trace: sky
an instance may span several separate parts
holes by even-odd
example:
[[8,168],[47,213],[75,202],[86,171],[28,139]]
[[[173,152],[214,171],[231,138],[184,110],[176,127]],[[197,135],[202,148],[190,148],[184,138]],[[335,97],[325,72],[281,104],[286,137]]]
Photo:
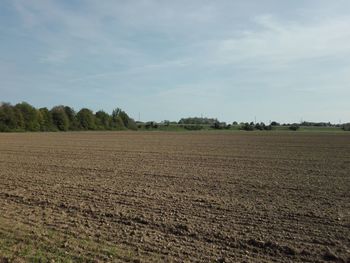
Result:
[[25,101],[36,107],[50,107],[62,104],[72,106],[76,111],[85,106],[95,111],[102,109],[108,112],[119,106],[137,120],[146,121],[178,120],[183,117],[198,116],[214,117],[222,121],[262,121],[267,123],[271,120],[282,122],[317,121],[350,122],[350,0],[305,0],[301,1],[285,0],[112,0],[0,0],[0,101],[15,103]]

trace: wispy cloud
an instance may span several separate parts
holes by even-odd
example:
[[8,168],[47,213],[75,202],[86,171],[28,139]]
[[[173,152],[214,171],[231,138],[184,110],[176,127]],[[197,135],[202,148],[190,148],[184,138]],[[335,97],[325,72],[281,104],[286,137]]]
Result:
[[271,16],[255,17],[256,24],[261,27],[253,31],[245,31],[239,36],[218,41],[214,59],[216,63],[221,63],[225,64],[234,63],[251,64],[252,67],[261,66],[266,67],[267,65],[275,67],[276,69],[295,62],[302,62],[320,59],[350,56],[350,46],[346,44],[350,42],[350,33],[347,29],[350,24],[350,17],[343,17],[326,21],[322,21],[316,24],[277,21]]
[[[325,0],[311,0],[302,2],[273,0],[259,1],[228,0],[212,1],[208,0],[176,1],[142,0],[118,1],[110,0],[100,1],[14,0],[5,2],[6,10],[12,10],[11,19],[2,21],[7,16],[0,16],[0,22],[7,22],[12,27],[1,25],[0,31],[8,33],[0,44],[2,56],[13,65],[11,78],[0,66],[0,76],[5,75],[11,86],[36,85],[37,95],[47,90],[46,96],[61,94],[66,99],[65,93],[74,86],[75,99],[88,91],[92,93],[90,100],[106,101],[106,106],[111,108],[117,96],[122,97],[125,105],[129,104],[137,110],[147,110],[149,106],[144,100],[167,101],[162,104],[165,112],[168,106],[170,116],[179,117],[175,112],[182,106],[185,97],[188,104],[187,111],[193,108],[204,108],[200,111],[219,115],[215,108],[219,107],[223,111],[222,118],[229,119],[232,111],[238,109],[229,102],[240,103],[255,101],[254,105],[266,106],[265,115],[274,115],[274,110],[271,106],[262,104],[261,97],[266,95],[274,101],[288,94],[286,105],[299,96],[306,103],[313,96],[320,104],[324,98],[335,94],[342,98],[350,94],[349,80],[350,40],[350,1],[340,0],[336,3]],[[159,108],[154,107],[151,114],[158,116]],[[291,113],[285,113],[292,119]],[[46,85],[44,81],[52,83]]]

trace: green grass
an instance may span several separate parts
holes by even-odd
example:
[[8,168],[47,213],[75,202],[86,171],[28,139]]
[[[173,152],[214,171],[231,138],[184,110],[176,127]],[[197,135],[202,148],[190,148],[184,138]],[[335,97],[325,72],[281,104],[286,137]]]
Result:
[[310,126],[301,126],[299,130],[300,131],[304,131],[309,132],[307,131],[314,132],[345,132],[339,127],[326,127]]
[[49,262],[53,260],[56,262],[96,262],[96,260],[105,261],[112,261],[115,259],[125,262],[130,262],[137,257],[134,251],[129,250],[111,243],[94,240],[88,237],[76,237],[56,230],[44,228],[34,227],[19,223],[14,224],[6,219],[0,218],[0,261],[5,258],[9,261],[24,260],[27,262]]
[[[183,125],[178,125],[172,124],[167,126],[165,125],[159,125],[158,128],[152,128],[148,129],[144,128],[139,129],[139,131],[165,131],[182,132],[186,132],[215,131],[220,131],[225,132],[223,131],[233,132],[238,131],[247,132],[251,132],[253,131],[242,131],[240,125],[236,125],[232,126],[228,129],[214,129],[212,128],[208,125],[202,125],[202,129],[200,130],[190,130],[186,129]],[[301,126],[299,130],[297,131],[291,131],[288,126],[274,126],[272,130],[270,131],[263,131],[255,130],[254,132],[272,132],[276,131],[287,132],[346,132],[341,129],[342,128],[336,127],[330,127],[308,126]]]

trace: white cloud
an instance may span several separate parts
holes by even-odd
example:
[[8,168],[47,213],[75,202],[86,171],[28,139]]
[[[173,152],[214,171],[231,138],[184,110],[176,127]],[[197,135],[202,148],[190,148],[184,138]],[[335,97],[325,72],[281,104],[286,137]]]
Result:
[[[164,106],[172,105],[174,112],[181,106],[181,98],[186,97],[189,103],[193,96],[196,100],[193,105],[212,110],[218,106],[208,107],[212,97],[221,102],[220,108],[230,111],[229,99],[240,97],[242,102],[251,100],[252,95],[256,101],[265,93],[280,98],[286,94],[296,97],[301,95],[305,101],[314,94],[333,94],[349,95],[350,26],[350,17],[346,11],[350,9],[349,1],[340,0],[336,3],[324,0],[311,0],[301,3],[290,1],[269,0],[263,1],[198,0],[188,1],[152,0],[104,1],[86,0],[78,2],[46,0],[13,0],[13,4],[22,24],[16,28],[25,41],[29,39],[32,47],[38,44],[37,49],[26,58],[21,54],[17,61],[31,60],[27,64],[32,64],[33,57],[39,58],[26,77],[37,83],[30,74],[35,71],[38,79],[43,79],[41,74],[46,76],[48,82],[57,83],[67,88],[73,86],[78,98],[81,90],[91,89],[90,93],[103,89],[108,93],[122,94],[127,98],[132,96],[160,98],[165,101]],[[25,73],[27,68],[21,69],[21,63],[14,63]],[[143,102],[136,99],[136,107]],[[188,111],[192,105],[188,103]],[[19,81],[13,77],[13,82]]]
[[40,59],[40,62],[45,63],[53,64],[57,64],[64,63],[69,57],[69,55],[67,51],[65,50],[55,50],[53,51],[52,51],[48,54]]
[[264,16],[256,19],[257,24],[263,27],[259,30],[248,32],[244,32],[241,36],[218,41],[216,51],[213,58],[216,63],[223,64],[236,63],[249,64],[253,67],[264,67],[268,66],[276,68],[280,68],[295,62],[306,62],[313,59],[342,57],[350,55],[350,31],[348,30],[350,23],[350,17],[337,18],[336,20],[319,21],[319,24],[313,24],[289,22],[283,23],[275,20],[271,17]]

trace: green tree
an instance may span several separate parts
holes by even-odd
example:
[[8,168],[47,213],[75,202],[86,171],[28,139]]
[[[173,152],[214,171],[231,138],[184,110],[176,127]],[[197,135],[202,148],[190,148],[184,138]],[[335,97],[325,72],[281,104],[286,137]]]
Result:
[[14,107],[13,107],[15,119],[16,121],[16,130],[20,131],[24,131],[25,127],[24,119],[22,114],[20,110]]
[[255,127],[254,125],[255,124],[251,122],[250,124],[248,123],[244,123],[241,125],[241,129],[247,131],[253,131]]
[[112,122],[111,116],[102,110],[101,110],[95,113],[95,121],[97,128],[97,129],[104,130],[109,130],[111,127],[111,120]]
[[64,109],[64,106],[56,106],[51,109],[51,111],[53,123],[56,128],[61,131],[67,131],[69,127],[69,120],[67,115]]
[[12,131],[17,130],[23,128],[23,116],[21,115],[20,116],[17,114],[21,114],[20,112],[14,108],[11,104],[7,103],[2,103],[0,106],[0,131]]
[[296,131],[300,129],[300,126],[297,124],[293,124],[289,126],[289,130]]
[[95,117],[93,113],[90,109],[84,108],[78,112],[76,116],[78,125],[79,128],[85,130],[92,130],[96,129],[95,121]]
[[41,116],[40,121],[40,130],[43,131],[52,131],[57,130],[54,125],[52,115],[50,111],[45,107],[46,108],[41,108],[40,107],[39,112]]
[[38,131],[40,130],[39,117],[38,111],[32,106],[29,104],[25,102],[24,102],[17,104],[15,107],[20,111],[22,115],[24,120],[24,124],[25,130],[30,131]]
[[129,117],[127,113],[119,108],[118,108],[114,110],[112,114],[112,119],[117,119],[119,117],[122,121],[124,127],[128,129],[135,130],[137,130],[137,125],[135,121],[131,118]]
[[342,129],[345,131],[350,131],[350,123],[347,123],[342,125]]
[[112,114],[112,118],[111,127],[114,129],[118,130],[122,130],[126,128],[122,119],[120,116],[120,113],[122,111],[118,108],[114,110],[113,110]]
[[133,120],[135,119],[129,118],[128,122],[128,126],[127,128],[131,130],[137,130],[138,128],[136,122]]
[[64,106],[64,110],[68,118],[69,122],[69,130],[76,130],[78,129],[78,125],[76,117],[76,113],[73,108],[72,108],[68,106]]

